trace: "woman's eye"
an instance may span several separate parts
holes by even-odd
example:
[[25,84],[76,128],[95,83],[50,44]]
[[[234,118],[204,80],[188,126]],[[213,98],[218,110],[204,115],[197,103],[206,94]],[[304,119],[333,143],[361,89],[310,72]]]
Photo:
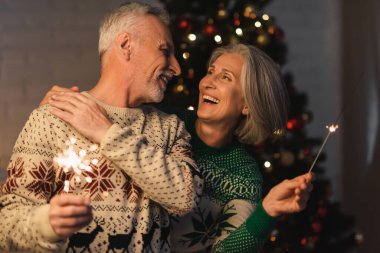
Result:
[[222,79],[224,79],[229,81],[233,80],[227,75],[225,73],[222,77]]

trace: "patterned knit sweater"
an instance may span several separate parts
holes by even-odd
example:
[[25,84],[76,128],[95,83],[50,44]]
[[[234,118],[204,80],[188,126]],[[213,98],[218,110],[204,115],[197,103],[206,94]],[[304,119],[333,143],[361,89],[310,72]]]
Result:
[[[189,141],[190,136],[184,128],[184,124],[175,116],[165,114],[149,106],[145,106],[136,109],[111,107],[98,101],[87,93],[83,93],[104,107],[113,123],[97,150],[91,151],[92,142],[82,136],[70,126],[51,114],[48,106],[43,106],[33,111],[16,142],[8,169],[8,178],[2,189],[3,193],[0,199],[0,249],[11,250],[24,250],[28,252],[106,252],[123,248],[129,252],[169,252],[169,212],[178,215],[182,215],[193,209],[200,192],[202,181],[199,177],[194,175],[199,173],[191,156]],[[64,194],[64,180],[70,180],[70,193],[90,196],[94,217],[92,223],[65,241],[60,240],[53,231],[48,220],[49,201],[55,194]],[[96,165],[91,164],[91,171],[85,172],[83,176],[92,178],[90,182],[83,180],[76,182],[72,172],[65,173],[54,161],[54,157],[65,148],[65,142],[71,137],[76,137],[75,150],[87,149],[89,158],[99,160]]]
[[204,189],[200,204],[194,211],[179,219],[173,218],[172,248],[174,252],[226,252],[230,253],[258,252],[274,227],[278,219],[268,216],[261,204],[262,177],[256,163],[236,139],[228,146],[221,148],[213,148],[208,146],[198,138],[195,129],[196,114],[186,113],[180,116],[184,118],[188,130],[192,136],[193,151],[199,167],[204,177]]

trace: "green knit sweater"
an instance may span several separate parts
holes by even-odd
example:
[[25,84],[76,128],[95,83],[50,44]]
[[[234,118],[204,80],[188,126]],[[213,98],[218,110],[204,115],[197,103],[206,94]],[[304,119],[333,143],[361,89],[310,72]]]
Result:
[[195,129],[196,114],[187,113],[180,115],[192,137],[192,146],[195,157],[204,177],[204,188],[202,197],[199,205],[193,212],[182,218],[173,221],[172,244],[173,252],[258,252],[267,238],[276,223],[277,219],[269,216],[264,210],[261,204],[262,190],[262,177],[255,161],[235,138],[230,145],[220,148],[211,148],[198,138]]

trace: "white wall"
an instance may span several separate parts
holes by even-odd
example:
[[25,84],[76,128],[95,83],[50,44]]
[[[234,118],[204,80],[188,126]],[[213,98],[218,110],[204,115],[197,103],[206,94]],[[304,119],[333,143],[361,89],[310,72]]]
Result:
[[5,168],[9,160],[13,145],[29,114],[34,109],[52,84],[79,85],[84,89],[95,84],[98,78],[99,68],[97,51],[98,25],[104,13],[120,4],[122,0],[63,0],[0,0],[0,168]]

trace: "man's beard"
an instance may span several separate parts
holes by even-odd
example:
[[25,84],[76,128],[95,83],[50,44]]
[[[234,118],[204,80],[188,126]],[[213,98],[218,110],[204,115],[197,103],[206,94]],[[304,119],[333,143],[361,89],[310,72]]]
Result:
[[147,100],[148,98],[149,102],[158,103],[162,101],[163,100],[166,88],[166,85],[165,88],[161,89],[159,84],[156,82],[152,85],[150,86],[153,87],[149,89],[147,93]]

